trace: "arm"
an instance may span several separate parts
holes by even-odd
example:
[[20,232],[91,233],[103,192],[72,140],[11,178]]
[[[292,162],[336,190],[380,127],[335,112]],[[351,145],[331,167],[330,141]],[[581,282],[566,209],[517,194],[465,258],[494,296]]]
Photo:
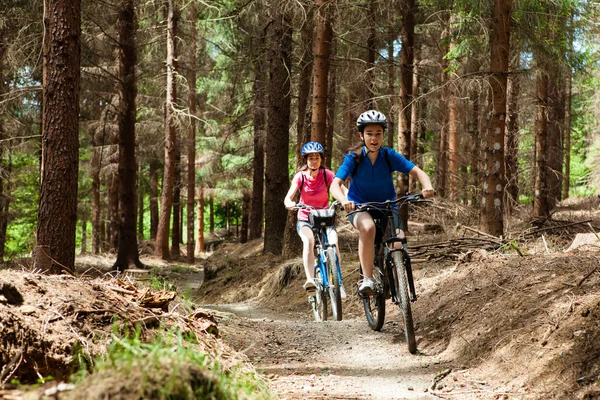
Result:
[[336,177],[333,181],[330,187],[330,192],[333,197],[340,202],[346,211],[350,211],[354,210],[354,203],[347,200],[347,194],[348,190],[341,179]]
[[420,183],[422,187],[422,193],[424,198],[430,198],[434,197],[435,193],[434,188],[433,190],[432,184],[428,175],[416,165],[409,173],[412,177],[417,179]]
[[298,191],[298,187],[294,181],[293,181],[284,199],[284,203],[286,208],[291,208],[295,206],[297,204],[292,199],[296,194]]

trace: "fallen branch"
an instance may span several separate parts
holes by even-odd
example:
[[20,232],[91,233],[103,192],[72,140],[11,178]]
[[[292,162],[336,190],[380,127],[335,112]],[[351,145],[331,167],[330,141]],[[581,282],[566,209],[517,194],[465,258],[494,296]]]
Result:
[[504,244],[502,240],[502,239],[484,232],[475,229],[464,225],[458,224],[458,226],[464,228],[464,229],[478,234],[485,237],[489,238],[493,240],[497,243],[500,244]]
[[438,383],[452,372],[452,368],[448,368],[448,369],[442,371],[437,374],[433,377],[432,386],[431,384],[430,388],[431,391],[435,391]]

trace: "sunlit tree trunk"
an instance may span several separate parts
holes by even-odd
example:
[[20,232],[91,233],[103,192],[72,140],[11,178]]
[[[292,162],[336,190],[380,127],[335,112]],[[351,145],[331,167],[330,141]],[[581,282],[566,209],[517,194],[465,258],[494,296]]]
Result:
[[[337,91],[336,66],[331,63],[329,70],[329,76],[328,83],[329,87],[328,91],[327,112],[327,125],[325,141],[324,145],[325,149],[325,167],[331,169],[333,164],[334,144],[335,119],[336,111],[336,97]],[[331,47],[331,54],[335,55],[335,43],[333,40]]]
[[75,241],[77,216],[79,145],[80,42],[81,6],[79,0],[44,0],[43,72],[42,85],[42,152],[39,201],[36,236],[36,250],[34,254],[34,267],[43,265],[49,273],[73,272],[75,257]]
[[215,225],[214,218],[214,197],[211,195],[209,198],[209,233],[213,234],[214,232]]
[[[419,70],[420,54],[420,45],[416,43],[415,48],[413,62],[414,65],[413,70],[412,93],[411,114],[411,125],[410,130],[411,134],[411,138],[410,142],[411,146],[410,151],[411,161],[416,163],[419,158],[418,146],[419,126],[419,95],[420,75],[421,71]],[[417,185],[418,181],[411,176],[409,176],[410,192],[417,192]]]
[[512,4],[512,0],[495,0],[494,6],[491,39],[491,75],[489,81],[490,88],[491,116],[490,128],[487,133],[487,141],[485,153],[481,216],[481,227],[483,231],[495,236],[503,235],[504,190],[506,186],[504,147],[506,108],[507,78],[509,62],[510,19]]
[[558,61],[554,60],[549,64],[548,95],[548,169],[547,181],[548,183],[549,207],[551,211],[561,199],[562,194],[563,164],[563,133],[565,114],[565,94],[564,96],[565,85],[562,74],[563,70]]
[[471,144],[470,155],[471,177],[471,186],[472,190],[471,195],[471,206],[478,208],[481,206],[479,186],[480,186],[480,179],[481,143],[481,138],[480,95],[478,91],[473,97],[473,101],[471,111]]
[[158,224],[155,250],[155,254],[166,260],[170,260],[169,243],[169,232],[173,199],[175,172],[175,163],[177,140],[176,125],[174,112],[175,86],[175,67],[176,49],[175,45],[176,11],[174,7],[174,0],[167,0],[166,3],[168,12],[167,23],[167,57],[166,61],[167,71],[166,99],[165,112],[165,134],[164,169],[160,208],[159,224]]

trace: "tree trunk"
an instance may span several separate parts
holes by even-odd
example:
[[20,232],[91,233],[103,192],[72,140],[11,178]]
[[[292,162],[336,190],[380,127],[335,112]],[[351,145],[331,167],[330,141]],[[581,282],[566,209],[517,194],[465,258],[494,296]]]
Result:
[[566,66],[564,75],[566,82],[565,97],[566,95],[565,104],[565,116],[564,139],[564,151],[565,157],[564,162],[565,166],[564,171],[564,176],[563,199],[567,199],[569,197],[570,181],[570,159],[571,147],[572,113],[571,109],[572,97],[572,67]]
[[[0,263],[3,259],[5,254],[5,248],[7,236],[7,232],[9,217],[10,202],[13,186],[11,183],[12,167],[12,160],[10,151],[7,156],[7,164],[2,163],[2,179],[0,179]],[[4,134],[2,125],[0,122],[0,137],[4,138]],[[5,155],[1,158],[4,159]]]
[[537,98],[537,110],[535,130],[535,166],[534,170],[535,174],[533,210],[533,218],[542,219],[549,217],[549,211],[547,184],[547,141],[548,95],[547,91],[548,87],[548,76],[542,63],[538,62],[538,70],[536,78]]
[[246,243],[248,240],[248,232],[249,212],[251,197],[250,193],[244,189],[242,203],[242,218],[240,239],[240,243]]
[[470,156],[471,174],[471,185],[472,189],[471,198],[471,203],[473,207],[478,208],[481,204],[479,192],[480,180],[480,175],[481,145],[480,140],[481,136],[480,134],[481,130],[480,105],[480,95],[478,91],[474,94],[471,115],[472,126],[471,133],[471,152]]
[[197,238],[196,249],[197,252],[200,253],[205,251],[204,228],[205,228],[204,221],[204,209],[205,205],[204,196],[204,191],[202,186],[198,187],[197,206],[197,215],[198,225],[197,223],[198,228],[196,238]]
[[[366,68],[367,66],[365,81],[366,79],[366,85],[364,85],[368,91],[364,104],[365,110],[376,109],[376,104],[373,98],[376,96],[375,61],[377,50],[377,34],[378,24],[376,20],[377,16],[377,12],[376,9],[377,5],[375,1],[369,1],[369,11],[367,16],[368,26],[368,34],[366,44],[367,49],[366,60]],[[356,125],[354,130],[356,134]]]
[[548,83],[548,119],[548,175],[547,175],[549,202],[549,209],[552,210],[561,199],[562,192],[563,150],[563,131],[565,115],[565,97],[564,93],[565,87],[564,81],[561,76],[563,71],[557,60],[553,60],[550,64],[549,78]]
[[[330,64],[328,83],[329,87],[328,91],[327,118],[327,125],[326,136],[324,145],[325,149],[325,168],[331,169],[333,164],[334,146],[334,140],[333,142],[335,127],[335,118],[336,112],[335,108],[336,104],[336,94],[337,92],[336,87],[337,83],[336,74],[336,69],[334,64]],[[332,40],[331,49],[331,54],[335,55],[335,42]]]
[[197,63],[196,58],[198,33],[196,27],[196,22],[198,19],[198,14],[196,5],[193,1],[189,6],[189,10],[190,32],[191,42],[189,51],[190,63],[188,71],[188,103],[190,115],[187,142],[187,219],[186,223],[187,229],[187,244],[186,248],[187,258],[187,262],[191,264],[195,263],[195,255],[194,222],[195,194],[196,192],[195,185],[196,138],[196,73]]
[[520,51],[515,51],[511,63],[511,74],[509,74],[507,85],[507,106],[506,129],[505,152],[506,177],[507,183],[506,192],[508,196],[506,207],[510,209],[519,202],[518,158],[519,134],[519,126],[518,122],[519,108],[518,98],[520,93],[520,77],[517,72],[519,68]]
[[[299,61],[298,70],[299,68],[298,89],[296,136],[296,160],[302,160],[301,149],[302,145],[306,142],[304,133],[308,130],[305,126],[305,122],[309,120],[307,116],[307,107],[310,94],[313,72],[313,62],[314,30],[315,26],[314,15],[314,7],[308,7],[306,18],[300,33],[303,48],[302,55]],[[262,60],[258,60],[257,64],[262,67]],[[308,114],[312,119],[312,112]]]
[[388,57],[388,71],[387,82],[389,99],[388,102],[388,110],[387,114],[388,118],[387,146],[394,149],[394,140],[395,130],[394,117],[395,107],[394,100],[396,92],[395,87],[396,72],[395,70],[394,57],[395,51],[394,46],[397,39],[397,34],[394,24],[396,15],[394,7],[388,7],[387,11],[388,15],[387,45]]
[[311,124],[311,141],[315,141],[325,145],[327,117],[327,105],[329,69],[330,63],[329,59],[332,35],[330,3],[326,0],[314,0],[318,8],[316,15],[316,24],[314,46],[313,79],[312,113]]
[[79,0],[44,0],[45,15],[44,22],[42,100],[42,154],[39,201],[36,236],[36,247],[46,246],[52,262],[48,272],[58,274],[65,270],[70,273],[74,271],[77,212],[78,172],[79,157],[78,152],[80,72],[80,37],[81,9]]
[[493,25],[491,37],[491,75],[489,80],[492,117],[487,135],[487,143],[485,153],[485,158],[481,215],[481,227],[484,232],[497,236],[503,236],[503,214],[504,206],[503,195],[506,184],[504,150],[506,107],[507,79],[509,59],[510,20],[512,4],[512,0],[495,0],[493,15]]
[[101,158],[102,148],[99,142],[97,133],[93,130],[92,135],[92,146],[93,146],[91,158],[91,166],[92,184],[91,191],[92,213],[92,254],[99,254],[101,250],[101,234],[100,236],[102,222],[101,217],[100,186],[100,180]]
[[159,222],[157,232],[155,250],[155,254],[165,260],[170,260],[169,245],[169,231],[173,201],[177,139],[174,103],[176,92],[175,72],[176,46],[175,35],[177,22],[176,19],[177,13],[174,7],[174,0],[167,0],[166,3],[168,11],[167,24],[167,58],[166,60],[167,68],[166,105],[165,116],[165,139],[163,185],[162,187]]
[[122,217],[119,222],[118,247],[117,257],[113,269],[123,272],[132,263],[139,268],[143,267],[139,259],[138,246],[136,232],[136,170],[137,166],[135,151],[136,93],[136,78],[135,74],[136,54],[134,37],[136,28],[134,0],[125,0],[120,6],[118,17],[119,51],[119,98],[119,152],[118,160],[119,168],[119,206]]
[[214,198],[211,196],[210,195],[209,202],[209,233],[213,234],[214,232],[215,225],[214,224]]
[[254,118],[253,135],[254,148],[253,169],[253,181],[249,235],[250,239],[256,239],[262,237],[263,219],[264,179],[265,170],[264,165],[264,159],[265,157],[264,148],[266,136],[265,132],[266,126],[265,93],[265,81],[261,69],[263,62],[258,62],[256,67],[254,87],[254,105],[253,112]]
[[289,185],[288,172],[288,156],[290,105],[290,81],[288,74],[291,69],[292,34],[291,19],[285,12],[276,11],[270,29],[271,50],[270,67],[268,120],[265,184],[266,189],[265,204],[265,226],[264,253],[281,254],[283,249],[283,237],[287,212],[283,205],[283,201]]
[[[442,86],[442,90],[440,90],[440,109],[441,115],[440,131],[437,160],[436,182],[435,186],[438,196],[442,198],[446,198],[447,159],[448,137],[448,111],[444,104],[448,98],[448,92],[446,84],[447,80],[447,74],[446,70],[448,66],[448,61],[444,58],[448,51],[448,45],[446,43],[448,39],[448,32],[449,28],[446,25],[442,33],[441,48],[441,58],[440,63],[441,67],[440,78],[440,86]],[[448,25],[448,19],[443,22]]]
[[137,183],[136,187],[137,197],[137,203],[138,207],[137,214],[137,230],[138,240],[143,241],[144,239],[144,195],[145,185],[141,184],[143,183],[141,177],[143,169],[142,164],[138,163]]
[[[411,161],[416,163],[418,158],[418,146],[419,124],[419,97],[420,73],[419,69],[420,53],[420,44],[416,44],[414,53],[413,68],[412,93],[411,114],[411,125],[410,130],[411,134],[410,145],[411,143],[410,150]],[[417,180],[410,176],[409,177],[409,192],[417,192]]]
[[460,117],[459,112],[459,96],[455,74],[451,74],[454,75],[450,78],[448,88],[448,164],[449,186],[449,199],[454,202],[458,202],[459,182],[459,121]]
[[160,167],[160,163],[157,159],[153,158],[150,160],[149,171],[150,178],[149,185],[149,197],[150,219],[150,239],[155,241],[157,234],[159,218],[158,197],[158,171]]
[[[402,21],[402,26],[400,34],[402,42],[400,54],[400,104],[398,138],[398,144],[399,152],[406,158],[410,160],[411,156],[410,152],[411,148],[411,109],[410,104],[413,98],[412,93],[412,86],[414,59],[414,42],[415,20],[416,7],[415,0],[403,0],[401,4],[400,10]],[[403,204],[400,208],[400,215],[405,232],[408,231],[408,204]],[[409,178],[407,174],[402,174],[401,194],[409,190]]]

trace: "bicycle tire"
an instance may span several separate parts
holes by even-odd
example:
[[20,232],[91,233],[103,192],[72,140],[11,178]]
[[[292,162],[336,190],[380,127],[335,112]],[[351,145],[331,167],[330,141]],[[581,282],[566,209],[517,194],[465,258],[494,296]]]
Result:
[[393,265],[396,294],[398,298],[399,306],[401,310],[404,322],[404,329],[407,347],[411,354],[415,354],[417,350],[410,300],[408,293],[408,284],[404,262],[404,256],[401,251],[394,251],[392,254],[392,259]]
[[313,308],[313,312],[316,323],[317,322],[327,321],[327,297],[325,294],[324,285],[323,287],[320,271],[317,269],[315,273],[315,281],[316,285],[315,300]]
[[369,296],[361,296],[362,298],[363,306],[368,324],[371,329],[376,331],[380,331],[385,321],[385,299],[384,280],[384,276],[380,266],[381,261],[378,261],[374,267],[373,276],[376,283],[376,294]]
[[338,321],[342,321],[342,306],[341,291],[338,272],[337,274],[337,255],[334,248],[329,247],[326,252],[327,269],[329,280],[329,286],[328,291],[331,304],[332,315],[334,320]]

